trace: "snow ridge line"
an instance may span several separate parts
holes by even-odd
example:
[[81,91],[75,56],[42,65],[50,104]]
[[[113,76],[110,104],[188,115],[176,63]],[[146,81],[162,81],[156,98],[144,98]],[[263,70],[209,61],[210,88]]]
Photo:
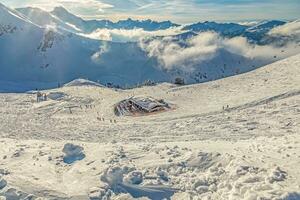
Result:
[[[159,119],[159,123],[164,122],[175,121],[179,120],[192,118],[197,117],[202,117],[219,114],[221,113],[234,111],[239,109],[241,110],[257,106],[284,99],[295,96],[300,95],[300,90],[294,90],[292,91],[291,91],[277,95],[271,97],[267,97],[263,99],[250,102],[242,105],[229,108],[224,111],[216,111],[210,112],[203,114],[197,114],[184,116],[180,117],[164,119]],[[154,122],[156,121],[155,119]]]
[[270,97],[265,98],[261,100],[259,100],[244,104],[245,105],[237,106],[232,108],[226,109],[229,111],[240,109],[244,109],[252,107],[261,105],[270,103],[271,102],[280,100],[295,96],[300,95],[300,90],[295,90],[297,91],[291,91],[277,95]]

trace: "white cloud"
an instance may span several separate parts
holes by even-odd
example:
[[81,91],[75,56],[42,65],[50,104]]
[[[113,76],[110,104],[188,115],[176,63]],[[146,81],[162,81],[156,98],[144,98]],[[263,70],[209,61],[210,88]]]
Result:
[[300,38],[300,20],[297,20],[275,28],[270,31],[269,34],[272,35],[277,36],[275,35],[290,36],[299,36]]
[[283,48],[274,47],[270,45],[262,46],[249,44],[246,38],[241,37],[237,37],[230,39],[223,38],[216,33],[210,32],[206,32],[194,37],[183,43],[183,41],[175,42],[170,38],[157,39],[150,41],[141,41],[140,44],[141,48],[147,53],[149,57],[156,57],[162,67],[168,70],[176,68],[186,71],[192,71],[195,65],[200,65],[203,61],[207,62],[217,56],[219,51],[224,50],[237,55],[243,56],[250,59],[258,59],[268,61],[274,60],[274,56],[276,56],[276,60],[300,53],[300,49],[294,45],[290,44]]
[[244,21],[242,22],[237,22],[238,24],[248,26],[253,26],[257,25],[260,21]]
[[219,37],[217,34],[208,32],[202,34],[187,41],[186,46],[182,47],[179,43],[173,42],[171,38],[165,38],[161,40],[159,39],[154,40],[148,43],[141,42],[140,45],[148,54],[151,57],[155,57],[159,60],[163,67],[167,69],[171,69],[171,68],[180,66],[185,68],[188,64],[186,63],[197,62],[199,63],[204,60],[211,58],[217,50]]
[[92,61],[96,63],[97,63],[101,60],[101,56],[106,53],[110,50],[110,46],[105,42],[99,47],[99,51],[98,51],[91,56]]
[[98,29],[95,31],[89,34],[80,34],[83,36],[88,37],[94,39],[117,42],[135,42],[140,40],[141,39],[156,36],[164,36],[168,35],[169,36],[178,34],[182,33],[181,28],[182,27],[175,27],[177,28],[172,28],[164,30],[152,31],[146,31],[142,29],[133,29],[129,30],[121,29]]
[[79,9],[83,10],[85,9],[89,10],[91,9],[96,10],[100,12],[104,12],[106,8],[107,9],[113,8],[114,6],[110,4],[99,2],[101,1],[93,0],[51,0],[51,3],[49,3],[49,0],[32,0],[34,1],[30,1],[26,4],[29,6],[44,8],[45,9],[50,10],[54,7],[59,6],[63,6],[69,9]]

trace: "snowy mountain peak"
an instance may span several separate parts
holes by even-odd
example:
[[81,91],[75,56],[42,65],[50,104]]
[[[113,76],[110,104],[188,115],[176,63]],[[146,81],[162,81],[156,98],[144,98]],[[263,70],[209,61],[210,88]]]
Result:
[[0,21],[3,21],[4,22],[8,20],[8,18],[10,18],[12,16],[19,17],[17,18],[22,18],[22,16],[21,16],[14,10],[7,7],[0,3]]
[[47,27],[51,26],[66,30],[72,32],[81,32],[81,30],[74,25],[67,23],[64,22],[60,19],[54,15],[46,11],[39,8],[33,7],[26,7],[24,8],[17,8],[16,10],[24,15],[28,18],[34,23],[42,27]]
[[61,6],[57,7],[55,7],[51,12],[51,14],[55,15],[57,17],[63,21],[76,25],[79,23],[82,23],[84,20],[68,11],[68,10]]
[[146,20],[134,20],[130,18],[126,19],[128,20],[121,20],[117,22],[113,25],[114,28],[123,29],[128,29],[141,28],[148,31],[163,30],[173,27],[176,27],[180,25],[173,23],[170,21],[164,21],[160,22],[154,21],[150,19]]
[[241,34],[249,27],[247,26],[234,23],[221,23],[205,21],[206,22],[199,22],[194,24],[188,25],[183,28],[183,30],[188,30],[196,32],[201,32],[212,31],[222,34],[220,35],[232,36],[236,36]]
[[22,8],[18,8],[14,9],[21,13],[25,16],[30,17],[30,16],[39,17],[44,17],[42,18],[49,17],[49,19],[52,15],[48,12],[40,8],[36,7],[24,7]]
[[63,7],[62,6],[58,6],[54,8],[52,12],[61,13],[69,13],[69,11]]
[[286,22],[281,21],[277,20],[266,20],[268,21],[263,21],[254,26],[251,27],[246,30],[249,31],[266,31],[266,32],[278,26],[284,25]]
[[54,25],[69,31],[79,33],[77,32],[81,32],[90,33],[98,29],[104,29],[102,28],[111,29],[125,29],[129,30],[139,28],[137,29],[142,29],[147,31],[151,31],[164,30],[173,27],[178,27],[179,25],[174,23],[170,21],[164,21],[160,22],[154,21],[150,19],[144,20],[137,20],[130,18],[116,22],[113,22],[109,20],[85,20],[73,14],[65,8],[61,6],[54,8],[51,12],[47,12],[41,9],[29,7],[16,9],[36,24],[43,27],[50,25]]
[[14,27],[15,30],[18,27],[22,27],[26,25],[35,26],[35,24],[34,24],[26,17],[17,11],[13,9],[7,7],[0,3],[0,32],[1,30],[1,29],[5,29],[5,26],[7,29],[8,25],[10,27]]

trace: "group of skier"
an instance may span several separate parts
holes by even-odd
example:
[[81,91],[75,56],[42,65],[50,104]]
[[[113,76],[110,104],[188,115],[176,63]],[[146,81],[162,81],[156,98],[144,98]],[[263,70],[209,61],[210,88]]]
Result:
[[47,94],[41,92],[37,90],[37,94],[36,92],[37,98],[37,102],[46,101],[47,101]]

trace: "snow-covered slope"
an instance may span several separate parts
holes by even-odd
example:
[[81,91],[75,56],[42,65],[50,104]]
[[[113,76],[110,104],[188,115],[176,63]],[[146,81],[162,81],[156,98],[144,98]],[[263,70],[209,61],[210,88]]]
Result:
[[81,18],[74,15],[66,10],[65,8],[61,7],[55,7],[50,13],[55,16],[59,19],[66,23],[72,24],[73,25],[79,28],[80,30],[85,31],[92,31],[90,27],[87,27],[86,22],[82,19]]
[[[123,44],[104,42],[96,40],[92,40],[63,30],[57,29],[51,27],[43,28],[36,25],[26,19],[20,17],[16,11],[13,12],[9,9],[3,6],[1,12],[0,27],[1,25],[0,48],[0,71],[1,69],[0,80],[3,82],[11,82],[15,85],[19,83],[19,89],[22,91],[41,87],[46,84],[49,87],[56,87],[56,86],[80,77],[84,77],[96,81],[100,80],[103,83],[112,82],[116,84],[135,84],[147,79],[157,80],[166,80],[167,76],[148,61],[148,57],[145,54],[138,46],[138,44]],[[0,86],[6,91],[5,85]],[[110,51],[106,53],[106,46]]]
[[29,26],[33,26],[33,24],[24,16],[18,12],[14,10],[7,7],[0,3],[0,22],[2,27],[6,26],[4,25],[18,26],[22,26],[25,24],[27,24]]
[[20,8],[16,9],[17,11],[21,13],[29,19],[34,23],[42,27],[46,27],[50,26],[57,27],[61,29],[64,29],[73,32],[81,32],[81,30],[75,26],[75,25],[64,22],[55,16],[50,13],[38,8],[31,7],[27,7],[25,8]]
[[64,85],[64,87],[73,87],[77,86],[75,87],[84,86],[93,86],[104,87],[98,83],[91,81],[83,79],[77,79],[75,80],[74,80]]
[[[59,97],[36,103],[36,94],[0,94],[0,160],[0,197],[19,199],[26,197],[35,198],[39,197],[49,199],[135,199],[139,198],[158,199],[168,198],[173,200],[192,199],[212,199],[216,200],[229,199],[299,199],[300,172],[299,167],[299,140],[300,54],[245,74],[207,83],[181,87],[165,84],[128,90],[116,90],[95,86],[64,87],[41,92]],[[119,101],[132,96],[142,95],[162,99],[175,105],[177,109],[155,115],[140,117],[118,117],[114,114],[113,107]]]
[[247,29],[247,31],[251,32],[255,32],[266,33],[270,31],[272,29],[276,27],[281,26],[285,24],[286,24],[286,22],[275,20],[272,20],[268,21],[264,21],[255,25],[256,26],[253,26]]

